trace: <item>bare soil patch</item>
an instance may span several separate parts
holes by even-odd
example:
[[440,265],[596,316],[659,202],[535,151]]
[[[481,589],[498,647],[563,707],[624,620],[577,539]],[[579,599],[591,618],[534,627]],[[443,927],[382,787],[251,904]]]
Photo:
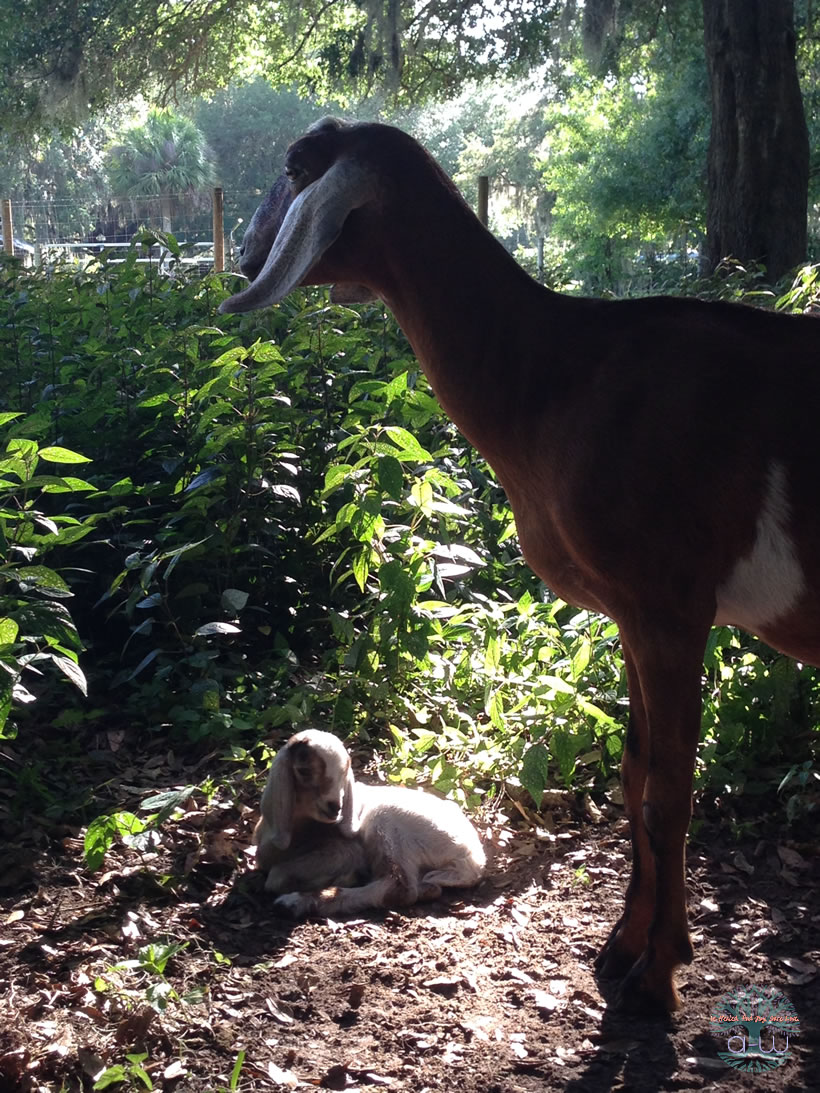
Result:
[[[703,823],[689,850],[689,892],[697,961],[679,974],[685,1009],[667,1021],[619,1014],[613,984],[596,983],[591,962],[620,911],[629,868],[626,824],[610,813],[594,824],[567,798],[533,827],[514,811],[482,825],[491,861],[482,886],[437,904],[353,920],[291,923],[275,916],[246,855],[257,799],[254,783],[243,782],[237,797],[192,795],[182,817],[163,826],[159,845],[141,852],[117,844],[94,875],[83,865],[81,829],[19,812],[19,786],[30,757],[5,748],[18,788],[4,781],[0,809],[0,1093],[91,1090],[101,1071],[120,1065],[124,1081],[110,1088],[187,1091],[309,1089],[527,1093],[538,1090],[819,1089],[820,917],[815,830],[786,836],[776,813],[745,839],[733,839],[727,821]],[[727,1047],[710,1018],[718,999],[730,989],[752,985],[779,988],[792,1000],[800,1021],[787,1061],[772,1073],[748,1074],[730,1069],[717,1055]],[[110,799],[96,811],[135,807],[159,786],[200,782],[213,756],[190,765],[158,746],[142,753],[95,749],[52,772],[56,785],[99,785],[103,769]],[[145,948],[181,945],[159,973]]]

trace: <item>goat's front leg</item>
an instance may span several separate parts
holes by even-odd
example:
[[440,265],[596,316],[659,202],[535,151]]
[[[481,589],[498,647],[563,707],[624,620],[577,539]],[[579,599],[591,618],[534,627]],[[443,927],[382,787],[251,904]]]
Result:
[[648,726],[636,667],[629,648],[622,634],[622,648],[627,676],[630,709],[626,740],[621,766],[621,777],[626,815],[629,821],[632,846],[632,866],[623,914],[615,924],[595,963],[598,973],[607,978],[623,978],[646,949],[649,931],[655,912],[656,885],[654,860],[643,815],[643,803],[649,753]]
[[313,850],[278,852],[278,861],[270,852],[266,854],[265,866],[267,873],[264,890],[275,894],[288,893],[295,889],[309,888],[315,890],[324,889],[331,885],[354,885],[368,878],[368,865],[366,855],[360,840],[343,838],[335,827],[322,834],[322,843]]
[[603,954],[603,970],[621,974],[646,933],[646,945],[623,982],[621,996],[626,1007],[662,1012],[676,1010],[680,1005],[673,979],[674,968],[694,958],[687,922],[685,878],[685,839],[691,815],[692,781],[700,729],[702,660],[708,627],[681,626],[661,634],[652,626],[636,627],[623,635],[633,696],[638,695],[625,760],[625,793],[636,855],[625,912]]
[[[319,892],[292,892],[279,896],[273,905],[276,909],[289,917],[298,918],[310,916],[327,917],[336,914],[350,914],[376,908],[399,908],[415,904],[420,896],[418,881],[404,869],[396,865],[389,874],[377,877],[369,883],[359,887],[331,887]],[[440,892],[440,887],[435,895],[428,890],[424,894],[424,899],[434,899]]]

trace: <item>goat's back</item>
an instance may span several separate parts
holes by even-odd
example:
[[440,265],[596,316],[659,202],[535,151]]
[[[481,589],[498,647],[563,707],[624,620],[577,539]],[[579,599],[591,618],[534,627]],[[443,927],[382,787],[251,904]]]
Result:
[[456,803],[423,791],[400,787],[374,786],[357,783],[357,792],[363,805],[360,835],[367,847],[368,856],[386,856],[395,860],[411,858],[419,870],[436,869],[465,858],[474,864],[477,876],[483,872],[486,859],[478,834],[470,820]]

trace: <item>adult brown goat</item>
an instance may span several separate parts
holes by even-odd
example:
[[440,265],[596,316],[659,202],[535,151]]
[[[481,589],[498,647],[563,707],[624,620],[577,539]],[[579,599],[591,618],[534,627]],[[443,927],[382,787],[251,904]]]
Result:
[[284,176],[250,221],[240,268],[254,283],[222,304],[222,311],[243,312],[278,302],[299,284],[337,283],[348,300],[358,285],[381,298],[395,314],[446,412],[494,468],[510,499],[524,556],[552,590],[571,603],[605,613],[619,624],[632,704],[621,774],[634,849],[625,909],[597,960],[601,975],[623,977],[621,997],[627,1005],[674,1011],[679,1005],[672,972],[694,957],[687,927],[684,858],[700,723],[703,653],[711,625],[737,623],[798,660],[820,665],[820,446],[816,429],[820,395],[820,328],[812,318],[781,316],[735,305],[668,298],[609,301],[564,297],[535,283],[479,222],[434,160],[407,134],[386,125],[323,120],[288,149]]

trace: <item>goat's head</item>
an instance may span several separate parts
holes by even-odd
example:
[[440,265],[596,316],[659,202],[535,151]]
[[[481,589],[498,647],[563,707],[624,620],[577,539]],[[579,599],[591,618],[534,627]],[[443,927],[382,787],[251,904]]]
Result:
[[284,171],[250,221],[241,247],[240,269],[252,282],[250,287],[222,302],[220,312],[248,312],[278,302],[298,285],[333,283],[332,299],[345,303],[374,297],[379,286],[368,281],[380,265],[375,252],[380,242],[379,221],[395,202],[397,217],[402,213],[397,197],[398,182],[409,163],[408,184],[417,185],[420,165],[433,173],[437,181],[452,186],[428,154],[409,136],[396,128],[376,123],[345,122],[328,117],[315,124],[287,150]]
[[312,820],[328,824],[339,824],[344,835],[354,835],[358,827],[358,811],[355,796],[355,784],[349,756],[343,744],[332,734],[318,730],[305,730],[291,737],[275,758],[263,798],[262,809],[270,827],[272,842],[281,849],[286,849],[290,844],[295,827],[303,820]]

